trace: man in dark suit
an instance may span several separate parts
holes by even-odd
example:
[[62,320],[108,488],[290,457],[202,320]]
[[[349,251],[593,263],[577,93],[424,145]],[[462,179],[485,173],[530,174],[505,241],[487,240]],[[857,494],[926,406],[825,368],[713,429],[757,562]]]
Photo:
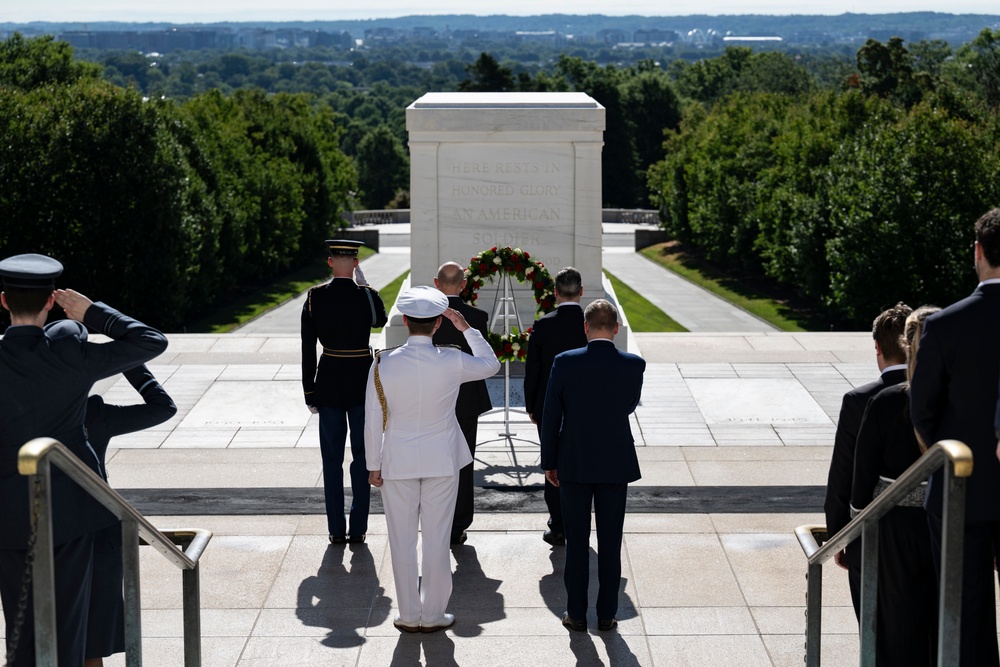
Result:
[[[434,281],[435,286],[448,297],[449,307],[460,312],[471,327],[479,331],[486,340],[488,332],[488,314],[483,310],[465,303],[459,296],[466,282],[465,269],[454,261],[441,265]],[[485,379],[463,383],[460,387],[456,403],[456,415],[471,454],[475,456],[479,416],[492,408]],[[467,530],[472,524],[474,512],[474,462],[460,469],[457,497],[450,544],[455,545],[464,543],[467,538]],[[472,351],[463,333],[459,332],[448,318],[443,318],[440,326],[433,336],[433,344],[459,346],[465,354],[473,355]]]
[[609,301],[598,299],[589,305],[584,313],[588,346],[557,355],[551,371],[542,421],[541,461],[547,480],[560,489],[566,540],[564,579],[567,591],[567,607],[562,624],[574,631],[585,631],[588,602],[589,566],[589,543],[592,505],[597,529],[599,586],[596,607],[599,630],[610,630],[617,625],[618,596],[621,583],[621,550],[628,483],[641,478],[629,418],[640,400],[645,362],[641,357],[617,350],[612,339],[618,330],[617,310]]
[[[302,381],[306,404],[310,411],[319,414],[319,432],[329,539],[332,544],[359,543],[364,541],[368,525],[370,493],[364,443],[365,395],[368,371],[374,358],[369,344],[371,327],[383,327],[388,319],[383,302],[376,291],[368,286],[359,267],[358,252],[362,242],[334,239],[326,241],[329,252],[328,263],[334,275],[330,283],[311,288],[301,314]],[[352,456],[350,471],[352,495],[349,524],[345,519],[344,504],[343,463],[349,425]],[[317,339],[324,348],[317,366]]]
[[[27,478],[17,473],[17,452],[29,439],[49,436],[62,443],[97,474],[101,474],[100,462],[87,440],[84,428],[85,406],[93,382],[122,372],[163,353],[168,343],[162,333],[71,290],[54,290],[54,279],[62,273],[62,264],[42,255],[21,255],[0,261],[0,275],[5,280],[0,302],[11,314],[11,323],[0,344],[0,508],[0,600],[5,614],[7,650],[14,653],[10,666],[27,667],[35,664],[34,620],[30,589],[23,621],[18,625],[19,595],[25,580],[27,551],[31,529]],[[54,471],[51,478],[58,664],[82,666],[92,577],[93,532],[115,523],[115,517],[67,476]],[[109,344],[94,344],[73,336],[49,337],[42,328],[55,302],[64,309],[68,317],[113,339]]]
[[[943,439],[956,439],[971,447],[975,465],[966,487],[960,666],[1000,664],[998,655],[993,572],[995,559],[1000,555],[1000,462],[995,455],[997,444],[994,428],[1000,370],[1000,208],[990,210],[975,223],[974,265],[980,283],[972,294],[926,319],[911,382],[911,417],[918,436],[929,446]],[[942,525],[943,475],[939,472],[931,478],[926,505],[937,566],[940,570],[940,540]]]
[[[525,363],[524,392],[526,410],[541,436],[541,424],[549,375],[555,357],[562,352],[587,346],[587,339],[584,329],[584,317],[580,302],[583,291],[581,274],[573,266],[560,269],[555,278],[555,294],[557,309],[536,320],[531,331]],[[556,546],[565,544],[565,540],[559,490],[546,479],[544,483],[544,497],[549,514],[548,528],[543,535],[543,541]]]
[[[872,333],[875,344],[875,355],[880,374],[878,379],[848,392],[844,395],[838,421],[830,467],[824,508],[828,535],[832,537],[851,520],[850,506],[857,436],[868,401],[884,388],[906,381],[906,354],[900,343],[911,308],[901,302],[881,313],[873,321]],[[836,563],[848,571],[850,591],[856,615],[860,620],[860,580],[861,560],[860,541],[835,556]]]

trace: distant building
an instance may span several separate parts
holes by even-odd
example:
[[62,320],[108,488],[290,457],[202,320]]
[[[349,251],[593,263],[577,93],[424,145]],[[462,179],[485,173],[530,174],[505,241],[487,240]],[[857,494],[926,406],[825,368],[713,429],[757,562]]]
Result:
[[737,44],[742,43],[750,44],[753,43],[779,43],[783,41],[783,38],[778,36],[745,36],[727,35],[723,37],[723,42],[728,44],[733,43]]
[[561,34],[554,30],[552,31],[517,31],[513,34],[518,41],[527,42],[538,42],[556,44],[564,43],[566,41]]
[[629,41],[629,38],[624,30],[616,29],[606,29],[597,31],[596,36],[598,42],[612,45]]
[[637,43],[652,44],[659,44],[667,42],[674,42],[679,41],[680,36],[677,32],[672,30],[650,29],[642,29],[634,31],[632,41]]
[[437,39],[439,36],[437,30],[431,27],[414,27],[412,30],[413,39],[423,41]]

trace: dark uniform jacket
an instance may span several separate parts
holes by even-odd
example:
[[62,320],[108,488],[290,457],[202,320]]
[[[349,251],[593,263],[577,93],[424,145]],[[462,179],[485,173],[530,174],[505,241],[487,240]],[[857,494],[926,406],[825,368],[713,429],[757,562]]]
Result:
[[846,393],[843,398],[836,431],[824,506],[828,535],[832,537],[850,522],[851,516],[850,508],[855,462],[855,453],[857,437],[869,400],[885,388],[905,381],[907,372],[903,369],[896,369],[883,374],[876,380]]
[[[302,310],[301,321],[302,363],[302,381],[306,405],[320,407],[350,407],[364,404],[368,370],[373,360],[369,344],[371,327],[383,327],[388,320],[384,305],[376,290],[366,286],[359,286],[351,278],[334,278],[330,283],[312,288]],[[323,350],[317,367],[317,340],[322,344]]]
[[[35,437],[51,437],[60,441],[94,471],[100,475],[99,460],[85,438],[84,421],[88,394],[95,381],[120,373],[154,358],[166,349],[167,340],[161,333],[101,303],[95,303],[86,312],[84,322],[88,327],[113,339],[110,343],[97,344],[70,337],[50,339],[41,327],[17,326],[8,328],[0,346],[0,508],[0,549],[26,549],[29,533],[28,486],[26,477],[18,474],[16,464],[18,449]],[[114,517],[64,474],[53,468],[52,479],[54,545],[62,544],[113,523]]]
[[535,321],[528,342],[528,349],[525,361],[524,393],[526,410],[537,422],[541,423],[545,401],[546,389],[555,356],[565,351],[588,346],[584,325],[583,309],[578,305],[560,305],[555,311],[547,314]]
[[[456,404],[456,413],[460,420],[464,417],[476,417],[493,408],[485,380],[479,380],[461,384]],[[469,324],[483,335],[485,340],[488,336],[488,316],[485,311],[467,304],[459,296],[448,296],[449,307],[460,312]],[[472,351],[463,333],[459,332],[448,318],[442,317],[441,325],[433,336],[434,345],[450,345],[460,347],[463,352],[471,355]]]
[[[1000,283],[988,283],[979,286],[970,296],[926,318],[917,356],[915,370],[910,389],[911,417],[915,428],[928,447],[943,439],[956,439],[965,443],[972,451],[975,465],[966,487],[966,524],[1000,520],[1000,463],[996,455],[997,441],[994,424],[1000,378]],[[943,477],[939,470],[930,483],[927,510],[939,513],[941,508]]]
[[900,383],[880,391],[870,402],[864,416],[863,427],[859,433],[855,456],[855,468],[852,489],[852,506],[858,510],[864,509],[874,498],[874,490],[881,477],[894,481],[922,455],[909,415],[909,403],[908,384]]
[[557,470],[559,481],[586,483],[624,484],[640,479],[640,472],[629,420],[640,399],[645,362],[640,356],[618,350],[611,340],[593,340],[584,348],[567,351],[557,356],[552,366],[541,424],[541,466],[543,470]]
[[144,404],[124,405],[107,405],[101,396],[92,396],[87,400],[86,429],[88,440],[98,456],[102,469],[104,469],[107,448],[112,437],[142,430],[161,424],[176,414],[177,408],[168,394],[144,365],[125,371],[124,376],[143,399]]

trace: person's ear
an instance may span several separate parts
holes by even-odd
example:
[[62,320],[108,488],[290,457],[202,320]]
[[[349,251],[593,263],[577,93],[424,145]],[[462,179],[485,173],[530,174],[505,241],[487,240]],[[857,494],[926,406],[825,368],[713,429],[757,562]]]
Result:
[[4,292],[0,292],[0,304],[3,308],[4,309],[9,311],[10,310],[7,304],[6,297]]
[[332,256],[328,256],[327,261],[328,265],[332,270],[333,266],[333,258]]

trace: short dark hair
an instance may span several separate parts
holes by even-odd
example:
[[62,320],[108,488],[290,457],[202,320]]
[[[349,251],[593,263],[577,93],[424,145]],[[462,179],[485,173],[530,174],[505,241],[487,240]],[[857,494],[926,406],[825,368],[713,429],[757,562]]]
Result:
[[883,311],[874,319],[872,327],[872,334],[884,358],[889,361],[903,364],[906,360],[906,353],[900,342],[904,332],[907,317],[911,314],[912,308],[902,302],[898,302],[896,305]]
[[432,335],[436,324],[441,315],[432,317],[426,318],[421,318],[406,316],[406,323],[408,330],[411,335]]
[[555,289],[557,294],[564,298],[572,298],[578,296],[582,288],[582,277],[579,271],[573,267],[564,267],[556,274],[555,281]]
[[1000,208],[994,208],[980,217],[975,224],[975,232],[976,240],[982,248],[986,261],[994,268],[1000,268]]
[[613,330],[618,321],[618,313],[616,307],[610,302],[604,299],[597,299],[586,307],[584,314],[585,320],[591,330],[608,331]]
[[39,289],[11,287],[5,287],[4,292],[7,306],[13,316],[33,316],[41,313],[44,309],[48,300],[52,293],[51,289]]

